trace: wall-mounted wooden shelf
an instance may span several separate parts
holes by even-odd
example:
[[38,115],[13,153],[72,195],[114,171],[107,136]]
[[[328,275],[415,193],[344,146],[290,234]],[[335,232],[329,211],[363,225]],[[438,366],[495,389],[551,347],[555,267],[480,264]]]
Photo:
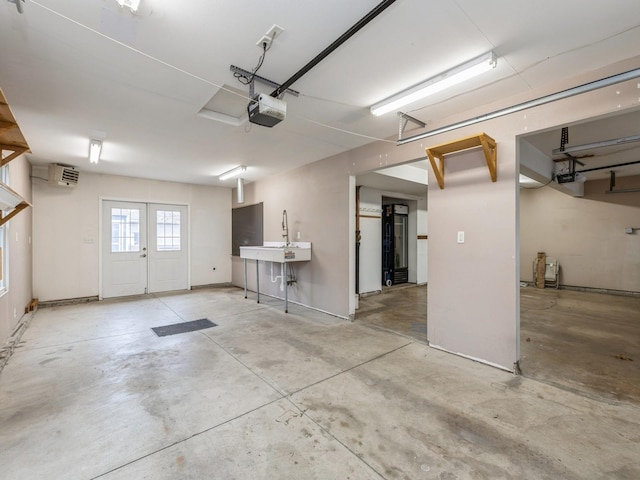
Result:
[[444,189],[444,157],[445,155],[477,147],[482,147],[492,182],[497,182],[497,146],[495,140],[484,133],[480,133],[475,135],[425,149],[437,180],[440,189]]
[[[23,136],[21,131],[1,89],[0,92],[0,167],[4,166],[22,154],[30,151],[27,143]],[[0,226],[4,225],[9,220],[23,210],[32,205],[5,184],[0,181]],[[4,151],[10,151],[11,153],[5,157],[3,155]]]
[[22,210],[32,205],[24,199],[4,183],[0,182],[0,226],[1,226]]

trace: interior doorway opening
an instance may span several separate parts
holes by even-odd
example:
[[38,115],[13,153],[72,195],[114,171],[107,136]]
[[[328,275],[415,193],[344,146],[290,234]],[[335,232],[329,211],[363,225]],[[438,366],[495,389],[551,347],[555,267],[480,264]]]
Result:
[[[640,214],[640,195],[631,191],[640,186],[640,142],[619,142],[610,140],[633,137],[640,122],[640,108],[611,116],[592,119],[528,134],[517,138],[521,179],[519,199],[520,229],[520,364],[523,375],[579,393],[612,401],[640,401],[640,365],[636,356],[640,346],[640,279],[629,266],[640,263],[637,237],[626,233],[625,226]],[[547,281],[543,271],[537,277],[533,267],[538,256],[555,258],[558,277],[556,282]],[[611,194],[610,169],[616,172],[614,190],[632,190],[627,193]],[[561,153],[561,145],[568,154]]]

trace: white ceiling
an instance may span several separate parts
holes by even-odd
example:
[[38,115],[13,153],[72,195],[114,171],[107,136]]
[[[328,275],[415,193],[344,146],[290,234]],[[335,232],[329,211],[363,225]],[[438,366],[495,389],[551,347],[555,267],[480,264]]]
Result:
[[[282,0],[193,0],[189,1],[143,0],[136,16],[118,6],[115,0],[27,0],[22,16],[7,0],[0,0],[0,83],[33,153],[27,155],[33,164],[62,163],[87,171],[211,185],[231,185],[217,180],[219,174],[239,164],[248,165],[247,182],[333,155],[381,138],[395,138],[399,123],[394,114],[373,118],[368,107],[394,93],[492,49],[499,57],[497,69],[424,103],[411,105],[406,112],[428,124],[433,122],[617,62],[640,55],[640,3],[636,0],[575,0],[526,2],[522,0],[399,0],[292,86],[301,96],[286,95],[288,118],[271,129],[247,123],[236,127],[196,115],[224,84],[248,93],[248,88],[235,80],[229,68],[233,64],[251,71],[262,52],[256,43],[274,23],[285,29],[269,50],[259,74],[280,83],[292,75],[378,4],[378,0],[325,0],[321,2]],[[88,142],[91,137],[105,137],[102,159],[97,166],[87,163]],[[272,88],[257,84],[260,91],[271,92]]]

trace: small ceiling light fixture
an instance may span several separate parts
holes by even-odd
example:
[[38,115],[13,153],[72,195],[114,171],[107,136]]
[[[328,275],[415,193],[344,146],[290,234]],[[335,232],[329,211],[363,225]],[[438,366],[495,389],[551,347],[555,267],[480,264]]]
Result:
[[403,106],[412,103],[479,75],[496,67],[497,63],[497,56],[491,51],[451,69],[390,97],[372,106],[370,110],[373,115],[379,116],[392,111],[396,111]]
[[122,7],[127,7],[132,11],[130,12],[134,13],[138,10],[140,2],[140,0],[116,0],[118,4]]
[[241,174],[245,172],[247,169],[247,167],[243,165],[240,165],[224,173],[219,176],[219,180],[223,181]]
[[90,143],[89,152],[89,159],[90,163],[95,164],[99,163],[101,153],[102,145],[102,141],[94,139],[91,139]]

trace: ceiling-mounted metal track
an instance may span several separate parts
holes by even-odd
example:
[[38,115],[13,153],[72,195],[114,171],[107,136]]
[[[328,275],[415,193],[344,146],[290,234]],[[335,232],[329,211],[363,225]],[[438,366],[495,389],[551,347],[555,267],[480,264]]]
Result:
[[636,161],[634,161],[616,164],[603,166],[601,167],[596,167],[577,171],[576,173],[584,173],[588,172],[601,170],[615,168],[632,165],[640,164],[640,160]]
[[[238,73],[248,78],[253,78],[253,80],[261,82],[271,87],[276,88],[281,87],[278,83],[247,70],[230,64],[230,70],[235,73]],[[290,94],[297,97],[300,95],[300,92],[289,88],[287,88],[286,93]]]
[[385,0],[379,4],[364,17],[355,24],[303,67],[287,80],[279,87],[270,94],[273,97],[279,97],[283,92],[315,66],[344,43],[396,1],[397,0]]
[[586,150],[623,145],[623,144],[640,142],[640,135],[635,135],[631,136],[623,137],[620,138],[602,141],[586,144],[571,146],[552,150],[552,154],[574,153]]
[[591,82],[532,100],[476,117],[406,138],[398,140],[397,145],[399,146],[475,124],[504,116],[578,95],[596,90],[640,77],[640,68],[632,70]]

